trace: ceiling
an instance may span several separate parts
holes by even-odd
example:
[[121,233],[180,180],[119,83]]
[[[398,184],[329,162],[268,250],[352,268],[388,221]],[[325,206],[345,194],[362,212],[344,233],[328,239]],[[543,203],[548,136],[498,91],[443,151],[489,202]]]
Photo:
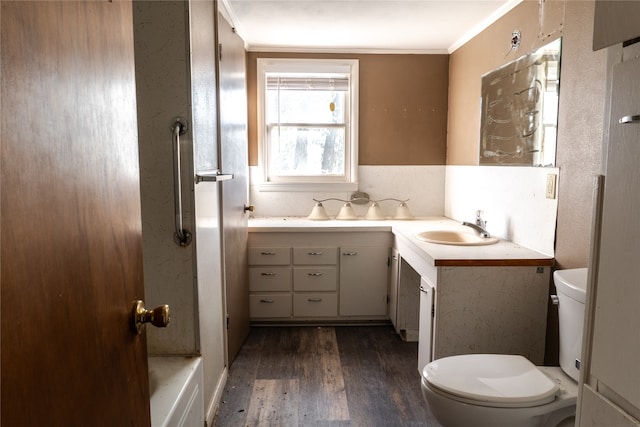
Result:
[[222,0],[222,11],[245,42],[248,51],[292,51],[398,53],[451,53],[523,0],[276,0]]

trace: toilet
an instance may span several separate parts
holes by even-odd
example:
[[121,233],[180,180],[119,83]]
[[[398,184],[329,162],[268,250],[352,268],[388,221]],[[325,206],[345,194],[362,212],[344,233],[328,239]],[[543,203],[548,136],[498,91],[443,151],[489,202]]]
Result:
[[470,354],[445,357],[431,362],[424,367],[422,374],[422,393],[436,419],[445,427],[546,427],[573,426],[576,407],[586,291],[587,279],[587,268],[555,271],[553,276],[557,291],[559,322],[559,353],[560,367],[536,366],[527,359],[518,355],[490,354]]

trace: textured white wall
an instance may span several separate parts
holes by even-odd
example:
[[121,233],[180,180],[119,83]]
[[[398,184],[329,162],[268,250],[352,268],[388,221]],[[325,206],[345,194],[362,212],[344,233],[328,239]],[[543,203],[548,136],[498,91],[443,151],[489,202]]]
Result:
[[[359,166],[359,191],[367,192],[372,200],[377,200],[385,198],[410,199],[407,204],[414,216],[442,216],[444,211],[444,186],[445,166]],[[251,167],[250,201],[255,206],[254,217],[307,216],[311,211],[315,203],[313,199],[337,198],[348,200],[351,192],[320,193],[316,192],[261,192],[258,188],[261,179],[258,167]],[[323,203],[327,212],[331,216],[337,215],[343,203],[336,201],[328,201]],[[393,216],[398,203],[393,201],[386,201],[379,204],[386,216]],[[357,214],[361,216],[365,215],[369,205],[353,205]]]
[[[372,200],[390,197],[409,200],[408,205],[415,217],[444,216],[459,221],[474,221],[476,210],[483,210],[489,233],[549,255],[554,255],[554,247],[558,199],[545,199],[547,174],[559,175],[559,168],[549,168],[485,166],[359,166],[359,189],[369,194]],[[257,167],[252,167],[252,182],[250,192],[251,203],[255,205],[254,217],[308,216],[314,205],[313,198],[322,199],[331,197],[348,199],[351,193],[260,192],[258,188],[260,174]],[[336,216],[343,202],[328,201],[324,205],[328,215]],[[390,201],[380,203],[386,216],[393,216],[398,203]],[[358,216],[365,216],[368,206],[353,205]]]
[[447,166],[445,184],[445,216],[458,221],[472,221],[475,217],[475,210],[483,210],[483,217],[487,222],[487,229],[493,235],[506,239],[548,255],[554,255],[554,248],[558,199],[546,199],[546,182],[548,174],[559,175],[559,169],[555,168],[488,166]]
[[[149,355],[193,355],[198,353],[198,332],[196,323],[197,303],[194,278],[193,245],[185,249],[173,243],[174,223],[173,184],[173,154],[170,127],[175,116],[190,117],[190,89],[183,84],[187,81],[185,74],[188,70],[187,56],[184,51],[187,43],[184,20],[184,4],[180,2],[164,2],[152,5],[148,2],[136,2],[133,9],[135,44],[141,196],[145,291],[146,307],[153,307],[167,303],[171,308],[171,324],[167,329],[147,328],[147,347]],[[194,232],[193,201],[188,187],[183,186],[184,229]],[[183,165],[189,165],[192,151],[184,149],[183,154]],[[193,137],[190,132],[182,138],[185,143]],[[167,55],[174,57],[173,61],[166,61]],[[192,172],[184,171],[186,177]],[[184,52],[182,56],[174,53]]]

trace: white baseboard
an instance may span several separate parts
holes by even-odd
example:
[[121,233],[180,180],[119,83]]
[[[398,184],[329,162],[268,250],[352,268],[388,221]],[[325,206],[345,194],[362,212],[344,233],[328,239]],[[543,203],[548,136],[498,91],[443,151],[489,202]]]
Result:
[[205,416],[205,427],[212,427],[214,419],[222,399],[222,395],[228,378],[228,367],[225,366],[217,384],[211,400],[207,406],[207,410]]

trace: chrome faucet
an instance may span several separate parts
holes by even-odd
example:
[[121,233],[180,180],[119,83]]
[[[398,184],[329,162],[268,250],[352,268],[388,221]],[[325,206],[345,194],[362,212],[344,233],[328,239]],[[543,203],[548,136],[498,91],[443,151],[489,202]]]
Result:
[[462,222],[462,226],[467,226],[473,229],[481,236],[485,238],[490,238],[490,233],[486,229],[486,222],[482,218],[482,211],[477,209],[475,223],[466,222]]

